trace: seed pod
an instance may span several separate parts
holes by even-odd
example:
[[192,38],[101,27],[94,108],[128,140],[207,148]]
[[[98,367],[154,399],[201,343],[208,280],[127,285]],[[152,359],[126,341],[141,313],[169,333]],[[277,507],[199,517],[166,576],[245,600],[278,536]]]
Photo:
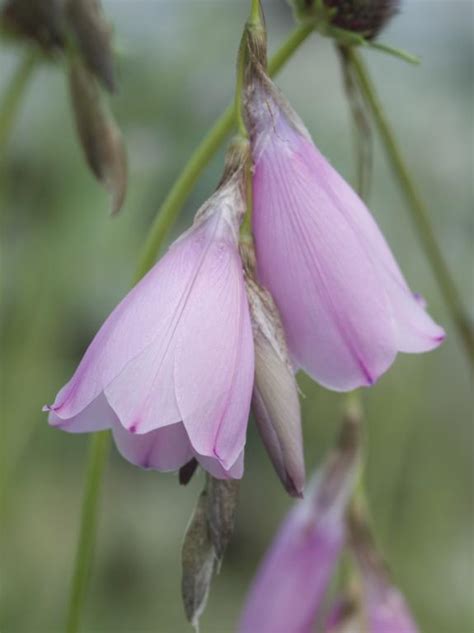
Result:
[[116,213],[121,207],[125,198],[127,183],[127,162],[125,149],[121,133],[112,116],[106,109],[101,100],[99,89],[95,79],[82,63],[77,60],[71,63],[69,77],[70,91],[78,135],[88,164],[95,176],[104,186],[110,194],[112,213]]
[[103,15],[99,0],[66,0],[65,10],[69,23],[77,41],[78,46],[88,67],[107,89],[112,93],[115,88],[115,77],[111,44],[111,28]]

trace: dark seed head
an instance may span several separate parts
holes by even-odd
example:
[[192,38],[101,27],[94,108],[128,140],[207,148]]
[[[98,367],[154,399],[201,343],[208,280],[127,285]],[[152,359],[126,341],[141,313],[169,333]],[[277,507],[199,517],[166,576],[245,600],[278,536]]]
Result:
[[[329,9],[335,10],[334,14],[331,18],[331,23],[335,26],[358,33],[364,36],[368,39],[374,38],[383,29],[387,23],[399,10],[400,0],[323,0],[324,5]],[[314,13],[317,9],[319,3],[314,0],[295,0],[294,3],[298,12],[303,15],[309,15]]]

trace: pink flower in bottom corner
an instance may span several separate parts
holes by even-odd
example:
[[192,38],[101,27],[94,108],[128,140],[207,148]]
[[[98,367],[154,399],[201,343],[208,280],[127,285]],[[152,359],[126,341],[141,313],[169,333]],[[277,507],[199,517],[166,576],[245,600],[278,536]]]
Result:
[[355,482],[359,454],[358,425],[348,420],[343,430],[338,447],[316,475],[303,500],[296,503],[282,524],[261,565],[249,591],[237,631],[243,633],[312,633],[340,554],[345,544],[346,538],[345,511]]
[[54,403],[47,408],[51,425],[69,432],[91,432],[111,428],[119,450],[126,459],[140,467],[175,471],[194,457],[212,475],[219,478],[241,478],[243,471],[243,455],[254,375],[254,352],[250,319],[241,263],[237,247],[238,227],[244,208],[239,174],[226,180],[198,213],[193,227],[172,245],[165,255],[119,304],[105,322],[90,345],[72,378],[59,392]]
[[398,352],[424,352],[437,347],[444,338],[444,332],[428,315],[420,297],[411,292],[380,230],[364,203],[317,149],[304,125],[285,99],[257,65],[247,88],[246,115],[250,131],[254,166],[253,191],[253,223],[259,280],[271,293],[279,310],[285,330],[288,347],[295,365],[303,369],[322,385],[335,390],[344,391],[372,384],[391,366]]

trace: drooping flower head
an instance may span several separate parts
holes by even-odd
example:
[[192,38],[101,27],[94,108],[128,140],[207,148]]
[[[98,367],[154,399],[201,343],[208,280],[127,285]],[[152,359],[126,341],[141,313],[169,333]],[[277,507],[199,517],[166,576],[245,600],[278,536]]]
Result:
[[280,312],[293,362],[325,387],[342,391],[373,384],[392,364],[398,352],[423,352],[437,347],[444,338],[444,332],[430,317],[418,295],[411,292],[382,234],[364,203],[317,149],[302,122],[265,73],[261,41],[249,36],[249,61],[246,80],[245,113],[250,135],[254,167],[253,186],[253,224],[259,281],[270,291]]
[[229,153],[223,179],[215,193],[197,213],[193,226],[172,245],[164,256],[118,305],[105,322],[89,347],[72,378],[59,392],[53,405],[48,407],[50,424],[69,432],[88,432],[111,428],[119,451],[131,462],[145,468],[174,471],[194,458],[215,477],[241,477],[243,470],[243,455],[254,374],[254,354],[250,318],[238,248],[238,229],[245,207],[242,186],[245,149],[240,146]]
[[311,484],[304,500],[298,501],[285,520],[258,571],[246,602],[239,626],[238,633],[310,633],[314,627],[314,622],[325,595],[338,558],[345,542],[345,510],[353,487],[358,461],[358,420],[351,417],[346,420],[338,446]]

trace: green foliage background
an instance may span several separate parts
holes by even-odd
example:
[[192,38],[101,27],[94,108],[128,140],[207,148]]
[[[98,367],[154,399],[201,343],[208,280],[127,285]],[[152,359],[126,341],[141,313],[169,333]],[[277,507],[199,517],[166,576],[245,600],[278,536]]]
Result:
[[[116,29],[120,91],[111,104],[129,146],[130,188],[124,212],[116,219],[107,217],[107,198],[86,170],[74,133],[64,73],[58,65],[44,64],[31,83],[5,155],[0,157],[0,194],[3,276],[1,362],[2,375],[1,564],[1,629],[3,633],[58,633],[63,630],[66,600],[75,548],[88,438],[50,430],[40,409],[68,378],[97,328],[128,288],[146,232],[161,201],[189,154],[232,95],[235,57],[248,3],[243,1],[108,1],[103,4]],[[428,355],[400,356],[392,369],[366,396],[369,454],[367,473],[369,494],[380,544],[421,625],[426,633],[471,633],[473,629],[472,401],[469,368],[380,147],[376,144],[374,184],[370,204],[412,286],[427,298],[431,312],[447,329],[448,339],[440,349]],[[471,29],[474,5],[467,1],[413,0],[387,30],[381,39],[419,54],[424,62],[418,69],[373,51],[367,56],[379,90],[420,187],[451,268],[472,313],[473,42]],[[201,478],[181,489],[175,475],[139,471],[120,458],[113,450],[107,470],[96,555],[83,629],[86,633],[179,633],[188,631],[180,602],[180,550],[182,535],[202,482]],[[203,633],[231,633],[257,564],[291,502],[279,486],[254,430],[250,427],[237,530],[201,623]],[[330,42],[313,36],[289,63],[278,81],[306,123],[319,146],[348,180],[354,181],[351,129],[336,56]],[[338,430],[342,399],[301,377],[308,473],[318,465]],[[184,229],[219,177],[222,154],[212,163],[190,197],[174,234]],[[266,2],[270,45],[273,50],[291,28],[291,13],[283,1]],[[4,88],[22,53],[0,42],[0,90]]]

